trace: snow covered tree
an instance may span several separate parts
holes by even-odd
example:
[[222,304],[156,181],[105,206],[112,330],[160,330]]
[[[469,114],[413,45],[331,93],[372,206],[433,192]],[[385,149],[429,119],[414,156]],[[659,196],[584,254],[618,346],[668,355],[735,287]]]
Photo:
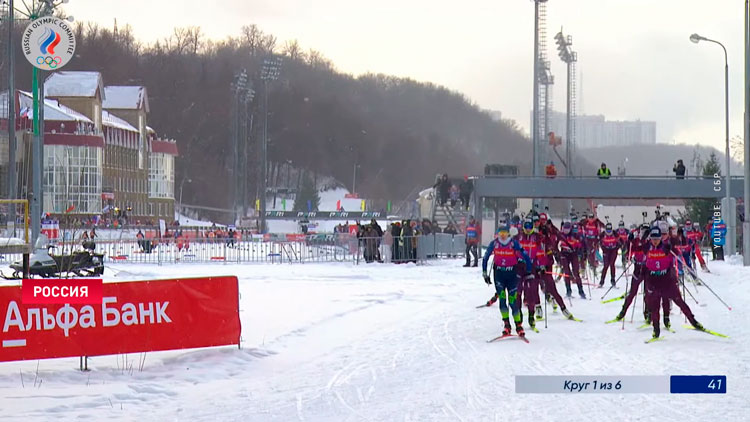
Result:
[[[301,186],[296,196],[294,204],[293,211],[298,212],[317,211],[319,207],[320,201],[319,193],[308,175],[304,173]],[[308,201],[310,201],[310,207],[308,210]]]

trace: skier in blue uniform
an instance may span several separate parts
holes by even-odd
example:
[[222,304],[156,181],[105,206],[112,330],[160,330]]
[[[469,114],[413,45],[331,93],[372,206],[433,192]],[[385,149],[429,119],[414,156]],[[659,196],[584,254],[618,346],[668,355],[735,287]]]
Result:
[[524,337],[525,333],[522,326],[522,321],[518,296],[518,283],[520,276],[518,263],[521,258],[530,272],[533,268],[531,259],[518,242],[510,237],[510,226],[504,225],[498,229],[498,236],[488,245],[482,261],[483,278],[487,284],[491,284],[490,278],[487,272],[487,265],[491,255],[493,258],[494,282],[504,325],[503,335],[511,335],[508,305],[506,305],[506,297],[512,312],[518,336]]

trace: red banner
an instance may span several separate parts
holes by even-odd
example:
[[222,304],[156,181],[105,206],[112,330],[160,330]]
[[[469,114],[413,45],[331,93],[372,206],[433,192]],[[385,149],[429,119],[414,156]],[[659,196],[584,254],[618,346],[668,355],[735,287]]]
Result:
[[0,361],[28,360],[50,358],[106,355],[239,344],[240,334],[238,281],[235,276],[108,283],[103,283],[103,300],[101,305],[31,305],[22,303],[22,286],[0,287],[0,315],[3,319],[3,328],[0,334]]

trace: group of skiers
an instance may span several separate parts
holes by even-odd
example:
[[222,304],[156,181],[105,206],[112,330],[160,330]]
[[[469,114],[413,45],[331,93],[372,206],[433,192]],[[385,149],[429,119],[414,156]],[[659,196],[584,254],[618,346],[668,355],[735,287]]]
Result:
[[[615,264],[620,253],[623,270],[620,278],[633,266],[629,290],[624,296],[625,301],[621,311],[612,322],[622,320],[643,282],[645,306],[644,318],[653,325],[653,340],[660,337],[660,309],[664,314],[663,325],[670,330],[669,310],[672,301],[680,308],[695,329],[704,330],[681,296],[679,285],[686,270],[694,274],[696,259],[703,269],[707,269],[699,248],[703,235],[699,224],[687,221],[679,227],[668,215],[657,215],[657,220],[628,228],[622,220],[616,228],[609,222],[604,223],[593,213],[585,214],[580,222],[574,214],[558,228],[545,213],[531,212],[523,218],[516,216],[501,221],[495,237],[488,245],[482,261],[482,276],[488,285],[494,282],[496,293],[484,306],[491,306],[498,299],[503,322],[503,336],[510,336],[512,330],[510,318],[514,320],[517,336],[524,337],[522,305],[527,308],[529,327],[536,332],[536,321],[543,319],[539,288],[555,309],[559,306],[566,319],[579,321],[568,310],[562,297],[557,291],[553,275],[564,278],[567,298],[573,297],[572,283],[576,284],[579,297],[586,299],[581,274],[592,274],[592,284],[598,279],[598,286],[603,288],[608,274],[613,288],[616,283]],[[475,221],[467,225],[467,261],[465,266],[469,265],[470,238],[477,245],[470,231],[477,230]],[[557,262],[563,273],[554,273],[553,266]],[[600,278],[596,273],[601,260],[602,266]],[[489,278],[491,268],[494,279]]]

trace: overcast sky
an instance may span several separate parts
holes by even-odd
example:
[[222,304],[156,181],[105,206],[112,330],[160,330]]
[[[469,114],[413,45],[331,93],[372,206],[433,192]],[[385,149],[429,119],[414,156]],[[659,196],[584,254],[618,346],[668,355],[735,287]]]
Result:
[[[304,48],[315,48],[331,59],[340,71],[356,74],[368,72],[385,73],[438,83],[461,92],[484,108],[498,110],[528,130],[531,104],[533,51],[533,2],[529,0],[382,0],[375,2],[337,0],[71,0],[65,9],[79,21],[95,21],[105,26],[130,24],[139,39],[149,42],[169,36],[175,26],[200,26],[210,39],[239,34],[241,26],[253,23],[278,37],[279,43],[296,38]],[[742,135],[743,69],[743,0],[551,0],[547,3],[548,51],[558,83],[554,90],[554,102],[562,112],[565,107],[565,67],[557,57],[553,37],[562,25],[566,34],[571,34],[579,59],[578,68],[583,76],[583,111],[587,114],[603,114],[609,119],[636,119],[657,121],[657,141],[713,145],[723,150],[724,135],[723,82],[723,54],[720,46],[708,43],[692,44],[688,38],[693,31],[726,44],[730,64],[730,136]]]

